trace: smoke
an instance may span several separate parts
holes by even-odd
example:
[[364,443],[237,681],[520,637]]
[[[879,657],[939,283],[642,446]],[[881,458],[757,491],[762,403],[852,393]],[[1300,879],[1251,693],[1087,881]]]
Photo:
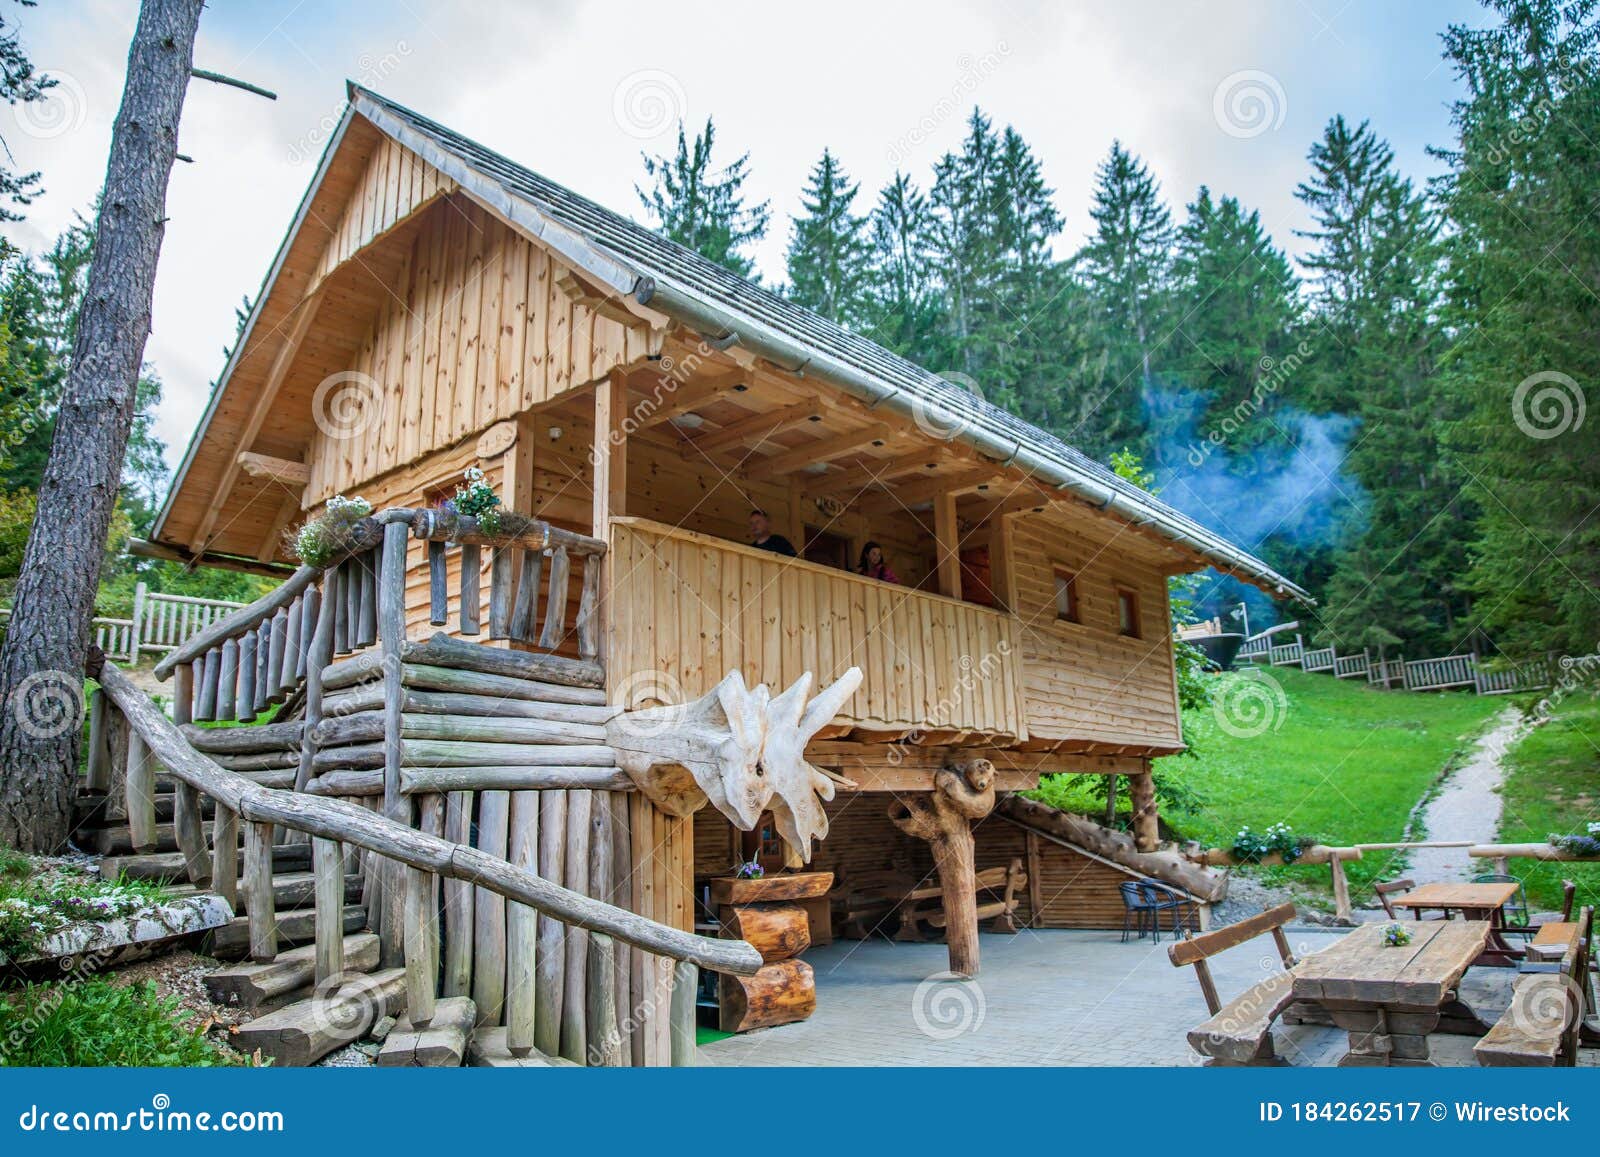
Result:
[[[1360,484],[1344,470],[1345,457],[1360,422],[1345,416],[1312,414],[1288,404],[1262,405],[1259,399],[1219,413],[1208,396],[1195,390],[1148,389],[1143,400],[1154,445],[1152,467],[1162,500],[1302,582],[1311,576],[1299,572],[1323,563],[1339,543],[1366,526],[1367,496]],[[1209,613],[1227,601],[1237,602],[1243,593],[1238,583],[1215,575],[1202,584],[1198,608]],[[1250,598],[1252,628],[1266,625],[1273,617],[1265,602]]]

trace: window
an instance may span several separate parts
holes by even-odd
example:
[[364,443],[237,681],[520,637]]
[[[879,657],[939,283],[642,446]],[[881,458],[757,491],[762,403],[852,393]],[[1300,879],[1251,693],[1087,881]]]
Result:
[[1056,609],[1056,620],[1075,623],[1080,622],[1076,575],[1070,572],[1057,568],[1054,573]]
[[1117,594],[1119,618],[1119,634],[1126,637],[1140,638],[1138,598],[1136,592],[1123,588],[1117,588]]

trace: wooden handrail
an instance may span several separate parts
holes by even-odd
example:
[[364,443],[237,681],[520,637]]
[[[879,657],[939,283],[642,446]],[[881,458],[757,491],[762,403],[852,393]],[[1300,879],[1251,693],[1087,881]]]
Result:
[[229,614],[169,652],[152,670],[158,679],[166,680],[181,664],[193,662],[227,640],[238,638],[283,610],[332,568],[381,544],[384,526],[394,522],[407,526],[415,539],[430,542],[452,542],[463,546],[560,550],[583,557],[600,557],[608,551],[605,541],[535,521],[514,534],[488,535],[481,530],[476,519],[447,510],[397,507],[374,513],[353,526],[347,546],[321,567],[303,565],[271,592]]
[[106,661],[94,676],[156,760],[177,779],[250,822],[282,826],[314,836],[351,844],[411,867],[480,887],[574,927],[601,933],[651,953],[738,975],[752,975],[763,965],[760,953],[745,941],[705,937],[671,928],[619,907],[576,893],[477,849],[432,836],[343,801],[264,787],[223,768],[194,749],[150,699],[113,663]]

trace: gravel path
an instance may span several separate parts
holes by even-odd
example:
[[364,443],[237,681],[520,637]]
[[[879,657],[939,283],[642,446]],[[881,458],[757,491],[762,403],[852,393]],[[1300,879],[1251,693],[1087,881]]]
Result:
[[[1428,841],[1471,841],[1475,843],[1493,843],[1497,837],[1502,806],[1499,790],[1505,776],[1504,756],[1527,728],[1519,710],[1508,706],[1496,719],[1493,727],[1479,740],[1467,762],[1451,774],[1422,812]],[[1422,848],[1410,852],[1408,874],[1418,882],[1459,881],[1491,869],[1467,856],[1465,848]]]

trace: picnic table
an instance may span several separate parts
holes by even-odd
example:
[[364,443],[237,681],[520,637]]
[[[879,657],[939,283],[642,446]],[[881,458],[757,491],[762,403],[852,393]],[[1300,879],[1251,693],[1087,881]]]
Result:
[[1494,883],[1432,883],[1421,886],[1392,900],[1394,906],[1419,912],[1437,909],[1445,913],[1447,920],[1452,912],[1460,912],[1466,921],[1482,921],[1489,927],[1485,945],[1476,964],[1495,966],[1512,966],[1522,958],[1523,952],[1509,944],[1504,937],[1505,926],[1503,905],[1517,895],[1520,885],[1515,882]]
[[1483,1036],[1490,1027],[1457,996],[1457,982],[1483,951],[1490,933],[1490,923],[1480,920],[1400,922],[1412,937],[1407,945],[1392,947],[1384,943],[1386,924],[1364,924],[1331,946],[1304,958],[1292,968],[1294,998],[1322,1005],[1336,1025],[1348,1032],[1349,1050],[1339,1063],[1343,1066],[1429,1066],[1428,1034],[1437,1031]]

